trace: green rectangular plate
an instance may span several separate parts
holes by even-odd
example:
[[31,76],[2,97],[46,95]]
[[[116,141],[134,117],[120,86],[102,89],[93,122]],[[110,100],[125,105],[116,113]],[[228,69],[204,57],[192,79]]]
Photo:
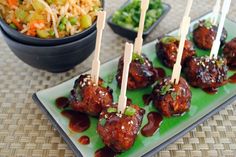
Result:
[[[145,137],[138,133],[135,143],[131,149],[118,156],[125,157],[151,156],[179,138],[211,116],[232,102],[236,97],[236,84],[227,84],[219,89],[218,93],[214,95],[207,94],[200,89],[192,88],[192,102],[190,111],[179,117],[165,118],[162,123],[158,132],[157,132],[151,137]],[[55,105],[55,99],[62,96],[68,96],[72,88],[77,77],[76,77],[57,86],[38,92],[33,95],[34,100],[50,119],[52,123],[77,156],[83,156],[90,157],[94,156],[95,151],[104,146],[102,141],[96,132],[97,120],[98,119],[90,117],[91,123],[91,127],[83,133],[75,133],[69,130],[68,125],[68,119],[61,115],[59,110]],[[101,65],[101,76],[113,90],[113,95],[116,102],[120,91],[114,78],[117,68],[118,58]],[[143,127],[147,122],[147,114],[151,111],[156,111],[152,104],[145,106],[142,99],[143,95],[151,92],[153,88],[149,87],[144,89],[133,91],[128,91],[127,96],[132,99],[134,104],[137,104],[146,110],[146,114],[144,117],[142,125]],[[155,67],[163,67],[169,76],[171,73],[171,69],[165,68],[156,57],[155,48],[156,40],[143,46],[143,51],[153,63]],[[236,36],[236,23],[226,19],[225,27],[229,35],[227,41],[231,40],[232,38]],[[82,145],[77,142],[82,135],[86,135],[90,137],[91,141],[90,145]],[[209,55],[209,52],[197,49],[198,55]],[[201,18],[203,19],[208,18],[211,14],[207,14]],[[191,26],[193,26],[200,19],[193,21]],[[177,34],[177,30],[169,34],[173,35]],[[234,72],[229,72],[230,77]]]

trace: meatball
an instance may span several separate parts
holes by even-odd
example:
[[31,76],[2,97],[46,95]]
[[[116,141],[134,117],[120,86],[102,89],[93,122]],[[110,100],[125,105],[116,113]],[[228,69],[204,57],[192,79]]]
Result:
[[[153,84],[157,79],[159,77],[158,74],[158,73],[146,56],[143,53],[141,56],[135,53],[133,55],[132,61],[130,65],[128,81],[127,89],[137,89],[146,87]],[[118,64],[118,68],[117,72],[116,79],[118,83],[119,87],[121,86],[123,69],[123,65],[124,65],[123,61],[123,57],[121,57]]]
[[145,110],[135,105],[130,104],[132,105],[127,106],[127,107],[124,114],[117,113],[117,104],[113,107],[107,108],[102,111],[100,115],[99,120],[97,127],[97,131],[100,136],[102,139],[105,145],[109,147],[116,152],[123,152],[131,148],[133,145],[141,126],[142,121]]
[[[163,62],[164,65],[170,68],[172,68],[176,62],[178,50],[179,44],[179,40],[175,37],[171,36],[168,36],[164,37],[157,43],[156,48],[156,53],[159,58],[160,58],[161,62]],[[183,53],[182,58],[181,64],[183,65],[188,58],[196,54],[195,49],[194,51],[193,45],[191,41],[186,40],[185,42],[184,49]]]
[[223,53],[227,60],[227,65],[228,65],[230,69],[236,69],[236,38],[232,39],[230,42],[226,43],[226,44],[223,50]]
[[208,57],[193,57],[186,63],[185,74],[186,72],[186,77],[188,81],[192,86],[201,88],[206,91],[210,89],[216,89],[221,86],[227,83],[227,72],[228,70],[227,63],[226,59],[218,57],[217,59],[211,59]]
[[169,117],[173,116],[180,115],[189,110],[191,102],[191,98],[192,96],[190,88],[188,84],[185,79],[181,77],[178,84],[175,84],[171,83],[171,79],[170,77],[166,77],[157,84],[154,88],[152,94],[153,103],[154,105],[164,116]]
[[[200,21],[198,25],[196,27],[193,32],[193,40],[197,47],[202,49],[205,50],[209,50],[213,47],[212,46],[217,34],[218,27],[211,24],[211,22],[207,20],[202,20],[204,21]],[[224,28],[221,38],[221,46],[223,46],[227,37],[227,32]]]
[[72,108],[74,110],[86,113],[93,116],[99,116],[100,113],[104,107],[108,107],[113,101],[112,90],[108,87],[106,88],[101,86],[103,82],[100,78],[99,83],[99,84],[100,85],[96,86],[91,79],[91,75],[81,75],[75,82],[74,88],[71,93],[70,101],[70,105]]

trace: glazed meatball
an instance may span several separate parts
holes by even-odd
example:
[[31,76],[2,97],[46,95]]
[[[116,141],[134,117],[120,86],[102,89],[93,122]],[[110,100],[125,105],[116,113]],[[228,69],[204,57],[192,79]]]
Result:
[[99,83],[99,84],[100,85],[96,86],[91,79],[91,75],[81,75],[75,82],[74,88],[71,93],[70,104],[73,110],[74,110],[86,113],[93,116],[99,116],[100,113],[104,107],[108,107],[113,101],[112,90],[108,87],[106,88],[101,86],[103,82],[100,78]]
[[[156,51],[157,55],[160,59],[161,62],[166,66],[170,68],[172,68],[176,62],[177,56],[177,52],[179,45],[179,41],[176,37],[170,36],[165,36],[167,37],[163,37],[157,44],[156,47]],[[191,41],[186,40],[185,42],[184,49],[183,53],[182,58],[181,64],[183,65],[188,58],[196,54],[195,49],[194,51],[193,45]]]
[[[158,73],[146,56],[143,53],[141,56],[135,53],[133,55],[132,61],[130,65],[128,81],[128,89],[137,89],[146,87],[153,84],[157,79],[159,77],[158,74]],[[116,77],[119,87],[121,86],[123,69],[124,62],[123,61],[123,57],[121,57],[118,64],[118,69]]]
[[223,53],[227,60],[227,63],[230,69],[236,69],[236,38],[232,39],[230,42],[226,43],[226,44],[223,50]]
[[[200,21],[198,25],[196,27],[193,32],[193,40],[197,47],[204,50],[209,50],[213,47],[212,46],[217,34],[218,27],[211,24],[211,22],[207,20],[202,20],[204,21]],[[221,46],[223,46],[227,37],[227,32],[224,28],[221,38]]]
[[[139,106],[133,105],[129,105],[126,109],[124,114],[117,113],[117,107],[112,107],[104,109],[101,113],[99,119],[97,130],[98,133],[102,139],[105,145],[109,147],[116,152],[123,152],[131,148],[136,138],[140,128],[145,110],[138,107]],[[117,106],[117,103],[116,105],[113,106]]]
[[186,72],[186,77],[188,81],[192,86],[201,88],[205,90],[206,91],[209,89],[216,89],[221,86],[227,83],[227,72],[228,70],[227,63],[226,59],[218,57],[217,59],[211,59],[208,57],[193,57],[186,63],[185,74]]
[[178,84],[175,84],[171,83],[171,79],[170,77],[166,77],[158,83],[157,84],[154,88],[152,94],[153,103],[156,108],[165,116],[168,117],[180,115],[184,113],[189,110],[191,102],[191,98],[192,96],[189,85],[188,84],[185,79],[181,77]]

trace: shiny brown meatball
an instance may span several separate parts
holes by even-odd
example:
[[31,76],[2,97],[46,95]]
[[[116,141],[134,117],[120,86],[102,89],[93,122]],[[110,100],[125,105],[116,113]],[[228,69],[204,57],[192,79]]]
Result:
[[193,57],[193,58],[189,60],[186,64],[185,73],[186,73],[186,77],[188,81],[192,86],[201,88],[205,90],[211,89],[215,89],[227,83],[227,72],[228,70],[227,63],[226,59],[222,58],[215,59],[211,59],[208,57]]
[[192,96],[189,85],[188,84],[185,80],[185,79],[181,77],[179,82],[180,83],[176,84],[171,83],[171,79],[170,77],[166,77],[159,83],[155,86],[153,90],[152,95],[153,102],[155,106],[164,116],[169,117],[173,116],[180,115],[189,110],[191,102],[191,98]]
[[235,71],[236,67],[236,38],[232,39],[230,42],[226,43],[226,44],[223,50],[223,53],[227,60],[227,65],[228,65],[230,69],[234,69]]
[[[177,57],[177,52],[179,45],[179,41],[176,37],[170,36],[165,36],[167,37],[163,37],[157,44],[156,47],[156,51],[157,55],[160,59],[161,62],[166,66],[172,68],[174,65],[176,61]],[[185,42],[183,54],[181,64],[183,65],[188,58],[196,54],[195,49],[194,51],[193,45],[191,41],[186,40]]]
[[113,101],[112,91],[108,86],[107,88],[103,87],[102,86],[102,80],[99,81],[99,85],[98,86],[94,85],[90,75],[81,75],[75,82],[74,88],[71,93],[70,105],[74,110],[86,113],[93,116],[99,116],[100,113],[104,107],[108,107]]
[[[158,73],[146,56],[143,53],[141,56],[135,53],[134,52],[132,61],[130,65],[128,81],[128,89],[137,89],[146,87],[153,84],[157,79],[159,77],[158,74]],[[123,69],[123,57],[121,57],[118,64],[118,69],[116,77],[119,87],[121,86]]]
[[[197,47],[202,49],[205,50],[210,50],[212,47],[214,41],[216,37],[218,27],[211,24],[211,22],[207,20],[202,20],[204,21],[200,21],[198,25],[196,27],[193,32],[193,40]],[[221,38],[221,46],[223,46],[227,37],[227,32],[224,28]]]
[[[125,114],[121,114],[117,113],[117,107],[111,108],[112,107],[103,110],[100,115],[98,124],[97,129],[97,131],[106,146],[110,147],[112,149],[116,152],[122,152],[127,150],[131,148],[136,138],[140,128],[145,110],[135,105],[131,105],[126,108]],[[113,106],[117,106],[117,103],[116,105]]]

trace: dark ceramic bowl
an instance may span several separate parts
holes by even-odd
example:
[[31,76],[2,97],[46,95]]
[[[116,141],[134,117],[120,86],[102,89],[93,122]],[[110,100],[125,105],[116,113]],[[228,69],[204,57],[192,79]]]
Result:
[[[107,24],[108,22],[108,24],[115,33],[120,35],[121,36],[133,41],[134,41],[137,36],[137,32],[133,30],[128,29],[120,26],[112,22],[113,14],[108,18]],[[152,26],[147,30],[143,32],[143,38],[145,39],[154,29],[161,21],[169,11],[171,8],[169,4],[163,3],[163,12],[162,14]],[[130,0],[128,1],[122,6],[120,7],[122,8],[118,9],[119,10],[127,6],[131,1]]]
[[[96,22],[94,22],[92,26],[85,30],[80,33],[70,36],[62,38],[47,39],[43,39],[35,37],[28,36],[24,34],[23,34],[16,30],[11,28],[4,20],[0,18],[0,25],[5,32],[13,39],[17,41],[19,41],[24,44],[34,45],[43,46],[50,46],[55,45],[68,43],[72,42],[76,40],[79,40],[85,37],[89,34],[93,32],[96,28]],[[104,0],[101,0],[102,4],[102,8],[104,8]]]
[[17,57],[27,64],[33,67],[51,72],[64,72],[71,69],[78,64],[85,60],[92,53],[95,48],[96,36],[96,30],[91,33],[87,36],[79,40],[65,44],[53,46],[34,46],[21,43],[17,41],[16,41],[10,37],[1,29],[4,39],[8,45],[9,47]]

